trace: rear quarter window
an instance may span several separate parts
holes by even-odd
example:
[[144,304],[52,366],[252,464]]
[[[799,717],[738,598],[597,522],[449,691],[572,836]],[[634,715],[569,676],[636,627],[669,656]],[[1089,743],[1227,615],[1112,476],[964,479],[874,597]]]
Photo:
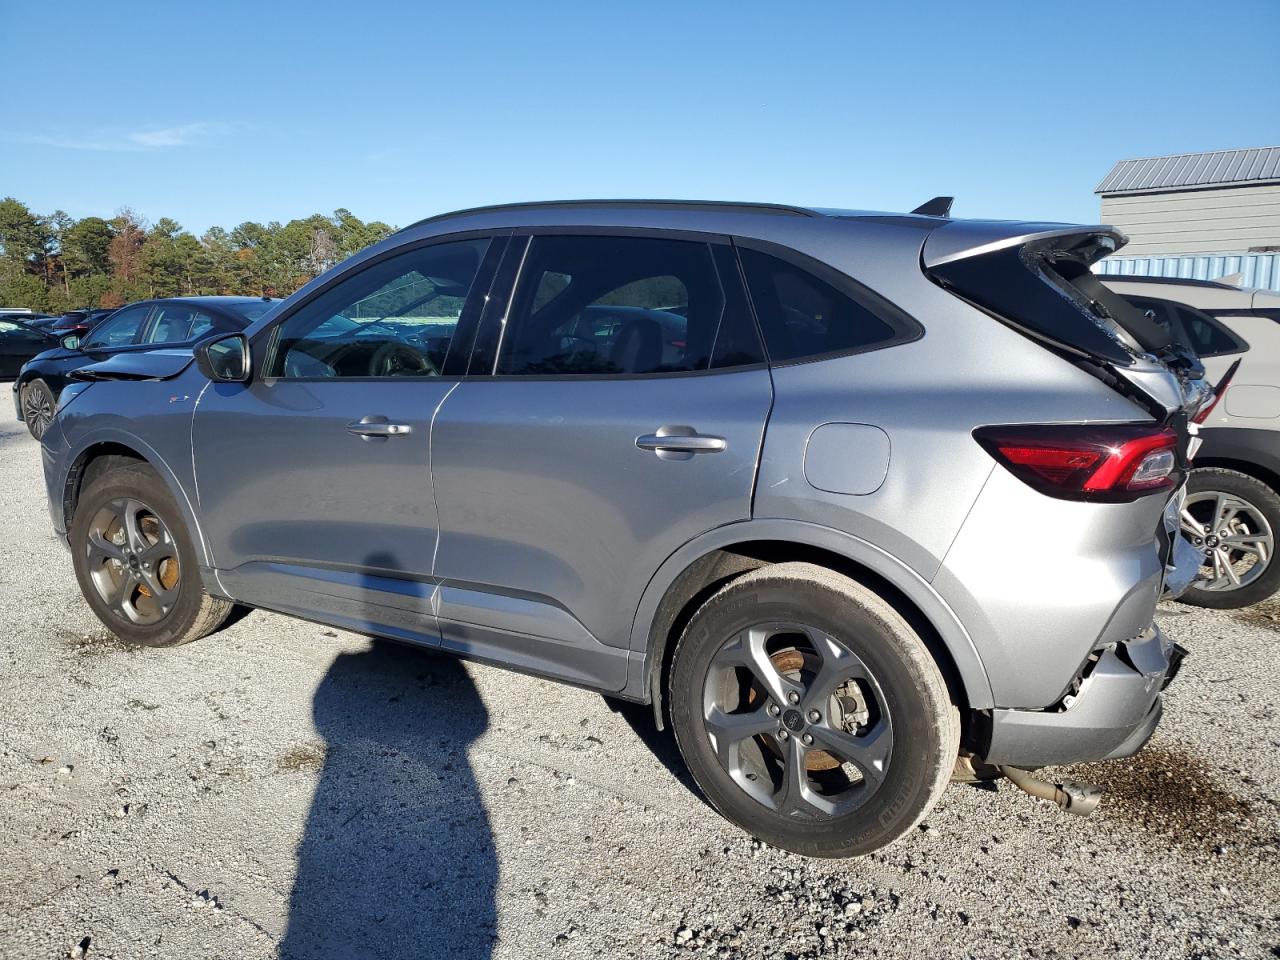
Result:
[[1195,351],[1199,357],[1210,357],[1245,352],[1249,346],[1217,320],[1203,312],[1187,305],[1159,299],[1140,297],[1127,297],[1128,302],[1139,311],[1148,312],[1160,323],[1181,336]]
[[919,324],[886,300],[832,271],[824,278],[816,274],[824,269],[816,263],[810,269],[783,258],[749,248],[740,248],[739,256],[771,364],[798,362],[830,356],[878,349],[916,339],[924,332]]

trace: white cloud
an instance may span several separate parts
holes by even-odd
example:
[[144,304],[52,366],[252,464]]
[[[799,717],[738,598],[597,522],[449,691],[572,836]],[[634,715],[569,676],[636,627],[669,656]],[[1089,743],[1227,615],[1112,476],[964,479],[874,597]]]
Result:
[[130,130],[118,129],[93,131],[84,135],[17,135],[6,138],[19,142],[65,149],[92,151],[142,151],[187,146],[227,134],[232,129],[229,124],[212,121],[200,121],[165,127]]
[[145,148],[184,146],[192,142],[225,133],[227,129],[225,124],[210,122],[196,122],[157,129],[133,132],[128,135],[128,140]]

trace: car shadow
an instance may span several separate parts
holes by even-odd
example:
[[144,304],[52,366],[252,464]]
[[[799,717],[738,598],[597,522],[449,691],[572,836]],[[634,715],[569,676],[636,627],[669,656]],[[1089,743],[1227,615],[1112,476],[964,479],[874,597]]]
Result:
[[[488,726],[487,710],[462,663],[455,658],[376,640],[367,651],[338,654],[316,691],[313,703],[314,725],[324,741],[323,750],[299,751],[299,762],[323,764],[298,852],[297,871],[280,956],[313,960],[427,955],[476,960],[490,956],[496,933],[495,892],[499,877],[495,845],[484,802],[469,763],[467,748]],[[369,565],[387,568],[388,558],[372,558]]]
[[610,709],[616,712],[628,725],[636,736],[676,781],[698,799],[709,807],[709,803],[694,781],[680,753],[678,745],[668,723],[663,731],[658,729],[652,705],[634,703],[606,698]]

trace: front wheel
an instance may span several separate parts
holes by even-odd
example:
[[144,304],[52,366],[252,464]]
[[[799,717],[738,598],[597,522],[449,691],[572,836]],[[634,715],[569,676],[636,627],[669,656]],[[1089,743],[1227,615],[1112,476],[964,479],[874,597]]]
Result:
[[56,402],[51,390],[43,380],[35,379],[23,387],[21,393],[21,403],[24,421],[31,436],[36,440],[40,440],[52,422],[56,409]]
[[753,835],[777,847],[810,856],[843,857],[868,853],[896,841],[922,819],[947,786],[958,753],[959,718],[938,668],[921,639],[887,602],[857,582],[814,564],[786,563],[760,568],[729,583],[701,606],[678,641],[671,667],[671,716],[677,742],[695,780],[715,809]]
[[1275,558],[1277,535],[1280,531],[1280,494],[1266,484],[1246,474],[1224,468],[1195,468],[1191,473],[1182,512],[1182,533],[1205,554],[1199,577],[1181,596],[1181,601],[1198,606],[1220,609],[1242,608],[1265,599],[1280,589],[1280,565]]
[[196,640],[217,629],[232,611],[231,602],[209,596],[203,589],[194,548],[176,504],[162,479],[149,466],[129,460],[106,469],[86,486],[77,504],[69,538],[75,571],[82,592],[95,614],[113,633],[128,644],[155,647],[173,646]]

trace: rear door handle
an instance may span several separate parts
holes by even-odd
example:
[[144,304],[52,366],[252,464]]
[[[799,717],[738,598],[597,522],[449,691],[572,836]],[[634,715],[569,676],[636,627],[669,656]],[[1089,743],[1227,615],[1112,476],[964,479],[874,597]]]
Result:
[[656,433],[637,437],[635,443],[638,448],[654,452],[662,459],[686,460],[698,453],[711,453],[724,451],[727,447],[727,440],[722,437],[699,434],[693,427],[682,425],[672,425],[660,427]]
[[366,439],[387,438],[407,435],[412,433],[412,427],[408,424],[389,422],[385,416],[371,415],[346,425],[348,432]]

